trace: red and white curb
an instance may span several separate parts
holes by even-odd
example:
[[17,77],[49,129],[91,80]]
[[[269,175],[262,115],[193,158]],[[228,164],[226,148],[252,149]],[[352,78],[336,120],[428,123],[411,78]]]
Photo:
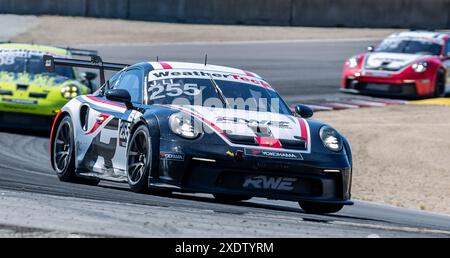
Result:
[[[396,105],[405,104],[409,101],[392,99],[374,98],[343,98],[341,99],[319,100],[309,100],[304,102],[303,104],[310,107],[314,112],[323,111],[328,111],[350,109],[355,109],[369,107],[383,107],[389,105]],[[295,105],[292,105],[291,108],[294,109]]]

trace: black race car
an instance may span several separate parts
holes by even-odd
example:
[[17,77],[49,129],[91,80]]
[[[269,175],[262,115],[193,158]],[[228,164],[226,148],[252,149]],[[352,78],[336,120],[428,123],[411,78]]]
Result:
[[[309,119],[314,114],[308,106],[298,105],[293,112],[274,89],[264,80],[256,74],[238,69],[211,65],[175,62],[147,62],[129,66],[121,64],[105,63],[98,56],[89,61],[47,57],[43,60],[48,70],[54,69],[55,65],[76,66],[99,69],[103,86],[92,95],[78,96],[65,105],[55,120],[51,135],[51,163],[61,181],[96,184],[101,180],[126,181],[134,192],[146,192],[150,189],[173,191],[211,193],[218,201],[229,202],[247,200],[253,197],[298,201],[304,211],[310,213],[330,213],[339,211],[345,205],[351,205],[350,194],[352,171],[352,157],[349,144],[343,136],[329,125]],[[105,82],[104,69],[121,70]]]

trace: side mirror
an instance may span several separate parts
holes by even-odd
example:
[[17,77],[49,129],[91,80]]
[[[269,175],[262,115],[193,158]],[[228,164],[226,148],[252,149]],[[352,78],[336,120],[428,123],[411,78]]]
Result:
[[80,77],[85,80],[90,81],[95,80],[97,78],[97,74],[92,72],[82,72],[81,74],[80,72]]
[[375,48],[374,46],[368,46],[366,50],[368,51],[366,52],[374,52]]
[[131,102],[131,97],[128,91],[123,89],[112,89],[105,92],[105,96],[108,100],[125,103],[127,109],[132,109],[133,107],[132,103]]
[[296,105],[295,108],[295,113],[302,117],[303,118],[309,118],[313,116],[313,110],[309,107],[305,105]]

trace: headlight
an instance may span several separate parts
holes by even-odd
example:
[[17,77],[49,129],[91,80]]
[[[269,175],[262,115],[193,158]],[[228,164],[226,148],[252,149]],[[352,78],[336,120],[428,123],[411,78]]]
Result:
[[192,116],[186,115],[182,113],[173,113],[169,118],[169,126],[172,131],[176,134],[189,139],[193,139],[199,136],[201,132],[200,129],[200,125],[194,121],[194,119]]
[[412,69],[416,72],[421,73],[426,71],[428,64],[427,62],[417,62],[419,63],[415,63],[412,65]]
[[353,57],[348,60],[348,64],[349,68],[356,68],[358,65],[359,59],[357,57]]
[[342,148],[342,140],[337,131],[334,129],[328,126],[324,126],[320,128],[319,134],[321,139],[323,143],[329,150],[334,151],[336,152],[341,150]]
[[77,97],[79,94],[79,88],[77,86],[73,85],[67,85],[69,86],[64,86],[61,90],[61,94],[64,98],[69,99],[71,99]]

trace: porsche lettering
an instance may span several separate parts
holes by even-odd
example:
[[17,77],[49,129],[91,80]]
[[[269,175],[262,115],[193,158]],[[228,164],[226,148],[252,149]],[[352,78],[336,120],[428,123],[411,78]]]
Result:
[[285,128],[290,128],[290,123],[285,121],[278,121],[262,120],[260,121],[252,119],[247,119],[236,117],[218,117],[216,120],[217,123],[230,123],[235,124],[256,125],[260,125],[272,127]]

